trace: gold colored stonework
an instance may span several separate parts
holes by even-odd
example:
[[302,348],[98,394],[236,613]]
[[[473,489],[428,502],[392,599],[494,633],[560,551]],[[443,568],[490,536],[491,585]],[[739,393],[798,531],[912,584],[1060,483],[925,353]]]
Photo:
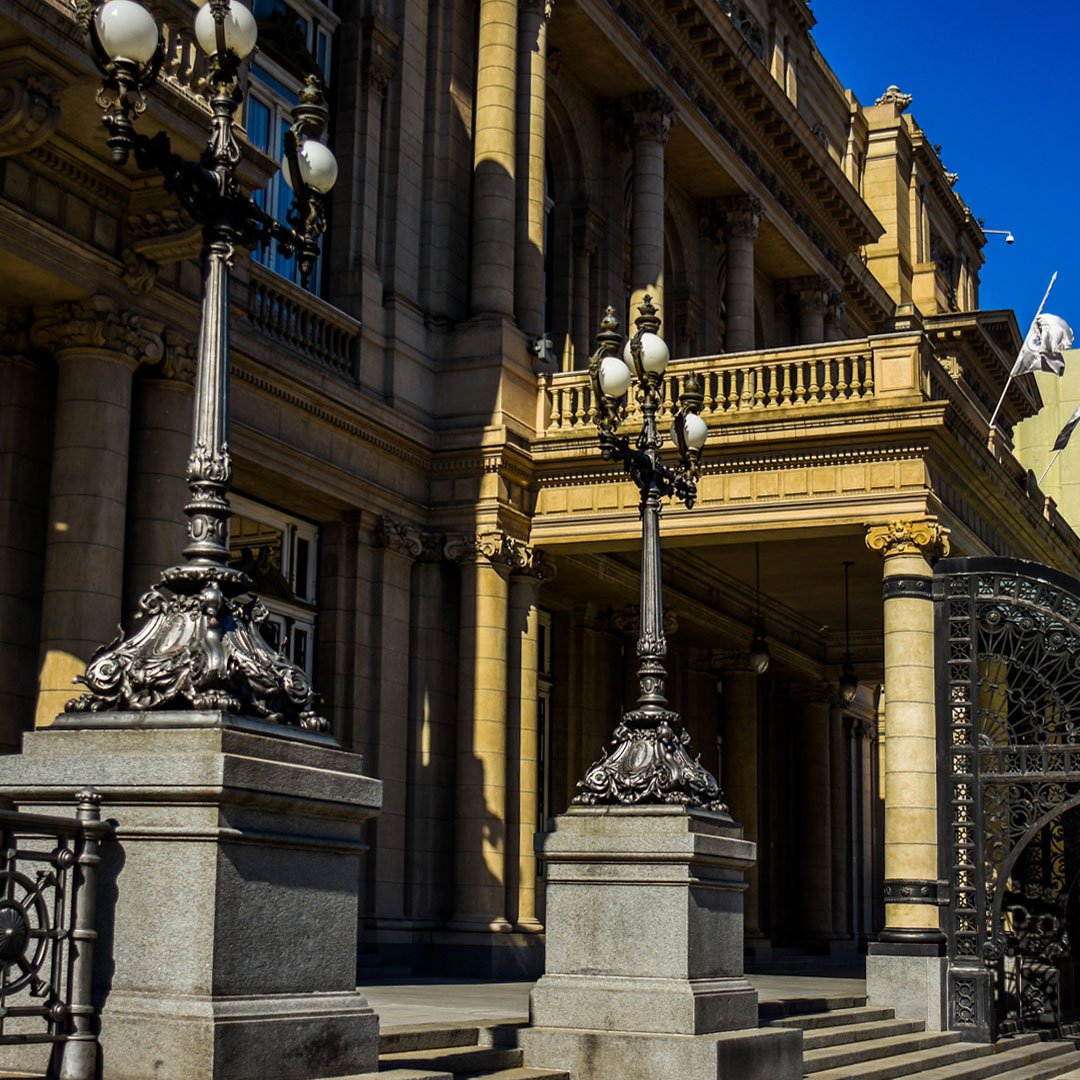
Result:
[[931,558],[944,557],[949,554],[950,548],[947,529],[931,519],[913,521],[895,520],[886,524],[868,527],[865,543],[869,549],[880,553],[885,557],[904,554],[921,554]]

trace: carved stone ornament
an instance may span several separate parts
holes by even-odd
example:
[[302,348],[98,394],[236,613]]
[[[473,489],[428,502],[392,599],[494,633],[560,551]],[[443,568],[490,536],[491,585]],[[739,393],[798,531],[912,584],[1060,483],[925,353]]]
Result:
[[27,59],[20,59],[9,63],[0,52],[0,71],[4,72],[0,80],[0,158],[27,152],[44,144],[54,133],[59,123],[61,113],[58,101],[62,87],[53,77]]
[[154,363],[162,359],[164,352],[163,325],[128,311],[122,311],[117,303],[108,297],[97,296],[83,302],[65,302],[49,308],[35,309],[36,320],[31,331],[31,344],[55,352],[67,349],[99,349],[122,354],[138,362]]
[[760,199],[745,194],[731,197],[723,202],[723,212],[725,235],[744,237],[752,240],[756,238],[763,216],[763,209]]
[[2,356],[25,356],[30,346],[30,338],[31,318],[27,309],[14,309],[0,308],[0,341],[3,341]]
[[420,530],[383,516],[380,521],[377,536],[378,542],[381,547],[412,559],[418,558],[423,553],[423,545]]
[[126,248],[122,253],[122,261],[124,265],[124,271],[122,275],[123,282],[133,293],[142,294],[148,294],[154,289],[159,268],[158,264],[130,248]]
[[886,558],[895,555],[921,554],[928,558],[946,557],[950,550],[947,529],[931,518],[913,521],[896,520],[883,525],[870,526],[865,536],[868,549],[881,553]]
[[470,536],[455,536],[448,539],[444,549],[446,558],[452,561],[460,561],[467,558],[483,557],[494,563],[506,566],[513,573],[534,576],[542,580],[552,580],[556,573],[556,565],[541,552],[526,543],[500,531]]
[[899,111],[903,112],[913,101],[912,95],[904,93],[900,90],[898,86],[892,85],[875,101],[875,105],[892,104],[898,107]]
[[[634,636],[638,636],[640,629],[640,605],[631,604],[619,609],[609,608],[604,614],[604,622],[612,628],[622,633]],[[678,617],[676,609],[664,608],[663,615],[663,628],[665,636],[673,636],[678,630]]]
[[675,116],[675,107],[670,98],[657,92],[650,91],[635,95],[627,99],[625,103],[630,120],[631,133],[634,140],[642,139],[653,140],[666,144]]
[[164,336],[164,353],[161,370],[163,375],[168,378],[190,383],[194,380],[196,365],[191,345],[187,340],[174,331],[168,330]]
[[827,281],[816,274],[803,277],[792,279],[791,286],[798,300],[800,308],[805,311],[819,312],[824,313],[827,306]]

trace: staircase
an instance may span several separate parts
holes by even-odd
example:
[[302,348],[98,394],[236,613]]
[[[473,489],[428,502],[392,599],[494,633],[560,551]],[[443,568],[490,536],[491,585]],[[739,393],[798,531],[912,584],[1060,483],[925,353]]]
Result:
[[1036,1034],[1019,1035],[990,1044],[964,1042],[959,1032],[927,1032],[922,1021],[897,1019],[892,1009],[867,1007],[863,1004],[826,1011],[780,1015],[766,1019],[764,1025],[802,1029],[804,1040],[804,1074],[810,1080],[892,1080],[899,1077],[921,1080],[1051,1080],[1080,1080],[1080,1055],[1073,1040],[1044,1041]]
[[523,1052],[514,1045],[519,1024],[496,1023],[492,1025],[431,1024],[383,1029],[380,1034],[379,1080],[571,1080],[565,1071],[526,1068],[522,1066]]

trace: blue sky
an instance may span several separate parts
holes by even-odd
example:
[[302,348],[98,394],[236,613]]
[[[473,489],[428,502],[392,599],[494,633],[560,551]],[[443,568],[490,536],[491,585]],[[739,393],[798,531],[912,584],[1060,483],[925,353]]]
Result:
[[1046,309],[1065,318],[1080,336],[1080,99],[1076,69],[1080,62],[1080,0],[1010,0],[906,0],[813,0],[815,42],[842,82],[867,106],[892,83],[915,98],[909,110],[933,143],[941,143],[944,167],[960,175],[957,190],[987,228],[1012,229],[1017,241],[1009,247],[1000,236],[989,236],[981,278],[980,306],[985,309],[1012,307],[1024,333],[1054,270],[1060,272]]

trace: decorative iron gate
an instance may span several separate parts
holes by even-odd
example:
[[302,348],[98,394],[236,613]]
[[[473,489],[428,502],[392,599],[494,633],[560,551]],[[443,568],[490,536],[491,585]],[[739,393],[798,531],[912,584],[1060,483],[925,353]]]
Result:
[[1015,1030],[1039,1028],[1060,1032],[1065,1008],[1073,1003],[1070,923],[1080,865],[1080,756],[1080,581],[1038,564],[999,558],[943,559],[935,569],[939,771],[939,849],[949,885],[947,922],[949,1027],[985,1041]]

